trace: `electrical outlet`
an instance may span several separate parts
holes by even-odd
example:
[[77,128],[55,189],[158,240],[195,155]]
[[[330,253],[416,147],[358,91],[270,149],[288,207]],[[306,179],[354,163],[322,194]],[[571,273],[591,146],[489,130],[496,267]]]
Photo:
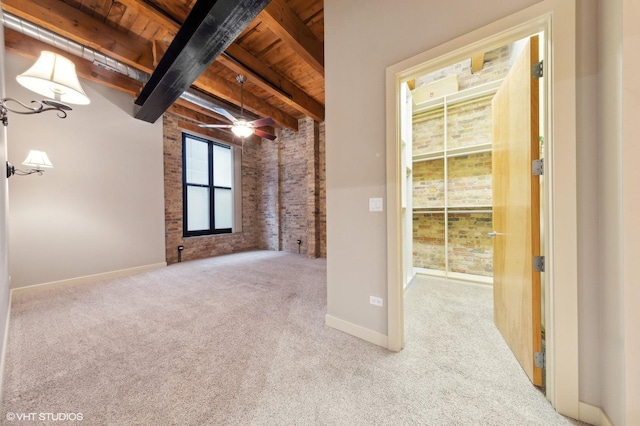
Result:
[[375,306],[383,307],[383,299],[379,297],[374,296],[370,296],[370,304],[374,305]]

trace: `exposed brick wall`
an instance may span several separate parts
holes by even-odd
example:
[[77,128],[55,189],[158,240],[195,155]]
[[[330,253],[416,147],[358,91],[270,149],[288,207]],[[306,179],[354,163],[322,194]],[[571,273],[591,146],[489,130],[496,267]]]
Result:
[[492,143],[491,97],[485,97],[472,102],[451,106],[447,111],[447,149],[459,148],[483,144]]
[[412,135],[412,152],[414,156],[431,152],[442,151],[444,148],[444,112],[443,107],[417,116],[413,118]]
[[413,214],[413,245],[414,267],[441,270],[445,270],[445,217],[443,213],[435,213],[431,214]]
[[325,131],[325,124],[320,122],[318,132],[319,141],[318,154],[319,161],[318,170],[318,185],[319,197],[318,201],[319,205],[318,210],[318,229],[319,235],[318,239],[319,243],[319,247],[318,256],[322,258],[327,258],[326,221],[326,176]]
[[459,90],[477,86],[481,84],[487,83],[504,78],[508,72],[512,64],[511,60],[513,52],[513,45],[508,45],[485,53],[483,69],[475,74],[471,74],[471,60],[469,59],[427,74],[416,79],[416,88],[440,79],[444,77],[456,74],[458,75]]
[[490,152],[448,158],[448,181],[447,185],[448,193],[448,206],[492,206],[492,158]]
[[260,160],[258,164],[259,174],[258,190],[259,205],[262,210],[262,220],[257,224],[258,230],[259,248],[276,251],[280,250],[279,240],[280,230],[279,202],[280,198],[279,176],[280,174],[279,165],[279,138],[274,141],[267,140],[263,140],[258,149]]
[[274,141],[263,139],[260,143],[244,142],[242,158],[242,187],[243,231],[239,233],[184,238],[182,216],[182,131],[178,126],[179,118],[167,112],[164,117],[165,211],[166,221],[166,255],[168,263],[178,262],[178,246],[183,245],[182,261],[253,249],[279,250],[298,253],[297,239],[301,239],[300,252],[312,257],[326,257],[326,195],[324,145],[324,124],[319,124],[308,118],[299,120],[299,131],[277,130],[278,138]]
[[493,276],[493,240],[486,235],[493,230],[492,215],[488,213],[460,213],[449,215],[448,232],[449,237],[448,244],[448,258],[451,272],[458,272],[486,276]]
[[444,207],[444,159],[435,159],[437,160],[423,161],[413,163],[413,208],[438,207]]
[[[492,240],[486,236],[492,229],[491,213],[448,213],[448,259],[449,271],[486,276],[492,276],[492,261],[493,251]],[[445,270],[445,215],[441,213],[413,214],[413,241],[414,267],[439,270]]]
[[182,131],[178,126],[179,117],[167,112],[163,118],[164,138],[165,198],[165,224],[166,254],[167,264],[178,262],[178,246],[183,245],[182,260],[191,260],[253,249],[258,248],[258,225],[261,220],[261,210],[258,204],[259,197],[258,184],[258,148],[256,144],[251,142],[246,142],[242,154],[242,207],[243,215],[242,219],[243,231],[239,233],[183,238],[182,170]]
[[[264,141],[260,147],[260,176],[259,181],[261,204],[265,214],[265,219],[261,227],[259,246],[263,248],[306,254],[310,257],[326,257],[326,223],[324,137],[324,125],[316,123],[310,118],[300,119],[298,133],[285,129],[278,131],[277,141]],[[300,246],[296,243],[301,240]]]
[[279,180],[278,184],[279,190],[279,218],[281,226],[280,239],[280,250],[293,253],[298,253],[297,238],[302,240],[300,251],[304,253],[308,247],[309,237],[307,233],[307,168],[306,139],[309,128],[303,123],[299,123],[299,131],[295,133],[287,129],[281,130],[279,138]]

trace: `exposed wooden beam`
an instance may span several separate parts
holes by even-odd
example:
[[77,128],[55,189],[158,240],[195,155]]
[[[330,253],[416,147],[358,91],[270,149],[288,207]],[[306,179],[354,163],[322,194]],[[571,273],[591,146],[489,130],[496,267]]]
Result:
[[324,47],[322,42],[318,40],[307,26],[283,0],[272,0],[260,15],[261,19],[268,28],[288,45],[309,64],[316,71],[324,78]]
[[173,104],[172,108],[176,105],[187,109],[192,111],[198,114],[197,116],[189,117],[194,120],[202,123],[213,124],[228,124],[219,119],[219,115],[208,109],[200,106],[181,98],[180,98]]
[[270,0],[219,0],[215,2],[208,0],[198,0],[163,57],[135,102],[140,107],[134,117],[149,122],[155,122],[175,101],[211,64],[258,14]]
[[42,50],[48,50],[62,55],[73,61],[76,67],[76,71],[79,76],[93,82],[136,96],[142,87],[142,84],[136,80],[121,74],[93,64],[86,60],[77,57],[67,52],[44,43],[7,28],[4,29],[6,51],[14,53],[34,60],[38,58]]
[[153,63],[154,66],[157,66],[162,58],[166,52],[168,48],[168,44],[166,44],[160,41],[156,40],[155,39],[152,43]]
[[175,35],[178,31],[180,27],[180,24],[165,14],[161,13],[160,11],[149,4],[141,0],[117,0],[117,3],[123,4],[125,6],[129,9],[135,10],[138,14],[161,25],[166,31]]
[[[244,108],[253,113],[263,117],[272,117],[279,126],[298,131],[298,120],[294,117],[271,105],[251,93],[245,91],[244,96]],[[214,72],[208,69],[198,77],[194,84],[198,87],[208,92],[213,94],[222,99],[229,102],[236,102],[240,97],[240,89],[239,84],[233,84],[220,77]]]
[[325,110],[323,105],[316,101],[291,82],[274,71],[266,64],[236,44],[231,44],[226,51],[229,56],[221,55],[217,58],[219,62],[239,74],[244,74],[250,76],[250,80],[252,84],[256,85],[293,108],[301,112],[319,122],[324,121],[325,115]]
[[63,2],[56,0],[2,0],[2,8],[11,13],[70,39],[78,43],[92,48],[131,66],[149,73],[153,72],[153,63],[151,43],[135,39]]

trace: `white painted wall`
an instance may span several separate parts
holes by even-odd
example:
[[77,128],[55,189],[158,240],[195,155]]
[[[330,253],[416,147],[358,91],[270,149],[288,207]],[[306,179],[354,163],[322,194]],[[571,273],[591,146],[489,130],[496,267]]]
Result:
[[[54,168],[41,176],[14,176],[9,180],[10,222],[9,232],[10,270],[13,288],[76,278],[157,264],[165,262],[162,120],[151,124],[132,118],[133,99],[128,95],[80,80],[91,101],[89,106],[76,106],[66,119],[60,119],[50,112],[34,116],[11,115],[8,130],[8,152],[10,161],[19,169],[30,148],[47,151]],[[28,68],[33,62],[7,53],[5,66],[7,94],[21,100],[42,99],[15,83],[15,76]]]

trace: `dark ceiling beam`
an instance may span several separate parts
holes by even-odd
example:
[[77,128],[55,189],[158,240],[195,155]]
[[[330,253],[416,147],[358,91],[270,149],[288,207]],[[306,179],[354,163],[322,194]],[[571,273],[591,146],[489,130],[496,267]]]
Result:
[[163,57],[135,102],[140,107],[134,116],[139,119],[154,123],[179,97],[213,62],[260,12],[271,0],[220,0],[213,2],[209,0],[198,0]]
[[[250,77],[251,82],[286,104],[319,122],[323,122],[325,115],[324,106],[312,98],[292,82],[274,71],[265,63],[235,43],[231,43],[226,51],[227,55],[220,55],[216,60],[221,64],[239,74],[243,74]],[[130,7],[138,13],[162,26],[167,31],[173,34],[177,33],[180,27],[179,23],[151,6],[142,0],[118,0],[125,6]],[[153,51],[154,65],[158,64],[169,46],[159,41],[153,41]],[[208,89],[204,89],[216,95],[218,94]],[[240,103],[239,99],[235,99],[235,103]],[[261,115],[272,115],[263,113]]]
[[2,8],[6,11],[74,41],[150,74],[153,70],[153,63],[151,43],[135,39],[65,3],[58,0],[1,0]]
[[324,79],[324,44],[316,38],[314,34],[286,3],[284,0],[272,0],[260,15],[261,19],[273,33],[281,39],[309,64]]

